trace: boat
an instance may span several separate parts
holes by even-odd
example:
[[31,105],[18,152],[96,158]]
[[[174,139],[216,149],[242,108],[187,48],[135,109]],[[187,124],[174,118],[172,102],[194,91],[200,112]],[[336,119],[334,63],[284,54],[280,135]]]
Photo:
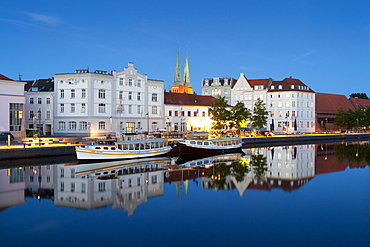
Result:
[[75,175],[78,177],[83,177],[87,178],[92,177],[96,177],[99,179],[111,179],[123,175],[141,173],[157,171],[162,170],[166,170],[166,167],[172,164],[173,160],[169,157],[164,156],[162,157],[154,157],[135,159],[116,161],[103,162],[95,163],[90,163],[81,165],[77,165],[74,167],[75,171]]
[[203,157],[221,154],[242,152],[243,141],[242,138],[221,138],[217,139],[196,140],[192,139],[188,140],[186,139],[178,142],[177,145],[179,148],[179,155],[182,160],[186,160],[193,159],[199,157]]
[[155,138],[148,136],[137,136],[135,139],[134,136],[130,136],[130,138],[121,140],[109,139],[103,139],[99,140],[95,143],[75,147],[76,155],[78,160],[110,160],[127,159],[144,158],[163,155],[171,151],[172,148],[168,145],[167,139],[159,138]]

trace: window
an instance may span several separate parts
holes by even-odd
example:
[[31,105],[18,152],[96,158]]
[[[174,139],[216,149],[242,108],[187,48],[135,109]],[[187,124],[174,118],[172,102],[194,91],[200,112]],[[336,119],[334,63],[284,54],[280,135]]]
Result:
[[75,89],[71,89],[71,93],[70,98],[75,98]]
[[280,90],[283,89],[282,85],[278,85],[278,89]]
[[99,128],[99,130],[105,130],[106,126],[105,127],[105,122],[104,121],[100,121],[98,124]]
[[141,80],[138,80],[137,85],[139,87],[141,87],[141,82],[142,84]]
[[29,117],[31,120],[34,116],[34,113],[35,112],[31,111],[29,113]]
[[68,123],[69,127],[68,125],[69,129],[70,130],[76,130],[76,122],[75,121],[71,121]]
[[191,115],[191,111],[188,111],[188,115],[190,118]]
[[62,177],[63,179],[64,175],[64,168],[61,168],[60,171],[60,177]]
[[178,116],[178,111],[174,111],[174,116]]
[[61,130],[65,130],[65,122],[61,121],[62,122],[58,122],[58,129]]
[[42,104],[42,98],[38,98],[37,103],[38,104]]
[[152,93],[152,102],[157,102],[158,98],[158,95],[154,93],[153,95]]
[[280,100],[278,103],[278,107],[282,107],[282,102]]
[[47,176],[46,181],[48,183],[50,183],[51,179],[50,176]]
[[274,112],[272,111],[270,111],[270,117],[274,117]]
[[78,124],[80,124],[79,129],[82,130],[87,130],[87,122],[85,121],[83,121]]
[[60,104],[60,113],[64,113],[64,104]]
[[123,98],[123,91],[119,91],[119,99],[122,100]]
[[132,97],[133,93],[132,92],[128,92],[128,100],[132,100],[133,98]]
[[281,117],[282,115],[282,111],[278,111],[278,117]]
[[29,101],[30,104],[34,104],[34,98],[30,98]]
[[156,122],[152,122],[152,130],[157,130],[158,126],[158,123]]
[[62,90],[64,89],[60,90],[60,98],[63,99],[64,99],[64,90]]
[[98,108],[98,112],[101,113],[105,113],[106,111],[106,105],[104,103],[100,103]]
[[137,100],[140,101],[141,101],[141,93],[139,91],[137,94]]
[[46,104],[51,104],[51,101],[49,97],[47,98],[46,99]]
[[51,117],[51,112],[50,111],[46,111],[46,119],[50,119]]
[[286,101],[286,107],[290,107],[290,101]]
[[138,105],[137,108],[137,114],[141,114],[142,110],[141,112],[141,105]]
[[71,192],[75,192],[75,183],[73,182],[71,182]]
[[86,89],[82,89],[81,92],[81,98],[86,98]]
[[153,184],[157,183],[157,175],[153,175],[151,178]]
[[101,182],[98,184],[98,188],[99,192],[101,192],[105,191],[105,182]]
[[83,103],[81,105],[81,113],[85,113],[86,111],[86,105],[87,104]]
[[123,86],[123,78],[119,78],[119,85],[122,86]]
[[273,85],[271,85],[271,90],[274,90],[275,88],[275,86]]
[[132,109],[132,105],[129,105],[128,108],[128,113],[131,114],[133,113]]
[[133,122],[127,122],[126,125],[126,132],[129,133],[134,133],[135,129],[135,123]]
[[105,99],[106,95],[105,94],[105,90],[103,89],[99,89],[98,94],[98,98],[101,99]]
[[202,115],[203,118],[204,116],[205,118],[206,114],[203,110]]
[[133,84],[133,79],[129,79],[128,84],[130,86],[134,85]]
[[73,113],[75,112],[75,105],[73,102],[71,105],[70,112]]
[[83,183],[81,185],[81,192],[84,193],[86,192],[86,185],[87,184]]
[[295,107],[296,106],[296,102],[294,101],[292,101],[292,107]]
[[157,106],[152,106],[152,114],[158,114],[158,111]]
[[60,191],[63,192],[64,190],[64,182],[61,182],[60,185]]

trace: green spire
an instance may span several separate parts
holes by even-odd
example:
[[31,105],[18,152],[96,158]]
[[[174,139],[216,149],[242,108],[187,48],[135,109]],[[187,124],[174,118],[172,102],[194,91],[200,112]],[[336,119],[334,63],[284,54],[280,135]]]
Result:
[[184,86],[191,87],[190,80],[189,66],[188,61],[188,52],[186,52],[186,57],[184,71],[184,79],[183,77]]
[[173,84],[176,85],[180,85],[182,84],[181,79],[180,64],[179,52],[177,52],[176,67],[175,71],[174,82]]

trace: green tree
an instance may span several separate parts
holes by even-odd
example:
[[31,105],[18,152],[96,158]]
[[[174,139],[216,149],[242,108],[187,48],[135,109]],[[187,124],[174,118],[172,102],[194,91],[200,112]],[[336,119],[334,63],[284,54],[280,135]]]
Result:
[[218,96],[218,97],[214,99],[213,103],[213,107],[209,110],[212,115],[211,119],[214,121],[213,124],[213,129],[224,129],[222,128],[226,127],[227,123],[230,118],[230,111],[226,108],[227,106],[227,102],[225,97]]
[[250,164],[252,168],[254,174],[254,178],[258,181],[263,181],[267,180],[265,178],[266,173],[268,170],[267,162],[267,158],[262,154],[259,154],[255,155],[251,155],[251,160]]
[[252,122],[252,127],[256,127],[260,129],[267,125],[268,112],[266,109],[266,105],[259,97],[254,105],[254,109],[253,114],[251,118]]
[[353,93],[348,97],[353,98],[358,98],[365,99],[369,99],[366,93]]
[[230,126],[231,128],[234,127],[240,128],[242,123],[246,120],[250,118],[251,114],[249,110],[246,108],[244,103],[243,102],[239,102],[231,109],[230,116]]

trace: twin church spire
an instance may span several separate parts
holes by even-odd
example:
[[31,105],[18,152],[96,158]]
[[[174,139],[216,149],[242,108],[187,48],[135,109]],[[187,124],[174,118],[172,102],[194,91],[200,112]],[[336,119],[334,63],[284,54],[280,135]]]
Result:
[[179,51],[177,54],[176,60],[176,64],[174,80],[171,90],[171,92],[178,93],[180,93],[193,94],[193,90],[191,85],[190,82],[190,74],[189,70],[188,53],[186,53],[186,57],[184,69],[184,76],[182,81],[181,79],[180,62]]

